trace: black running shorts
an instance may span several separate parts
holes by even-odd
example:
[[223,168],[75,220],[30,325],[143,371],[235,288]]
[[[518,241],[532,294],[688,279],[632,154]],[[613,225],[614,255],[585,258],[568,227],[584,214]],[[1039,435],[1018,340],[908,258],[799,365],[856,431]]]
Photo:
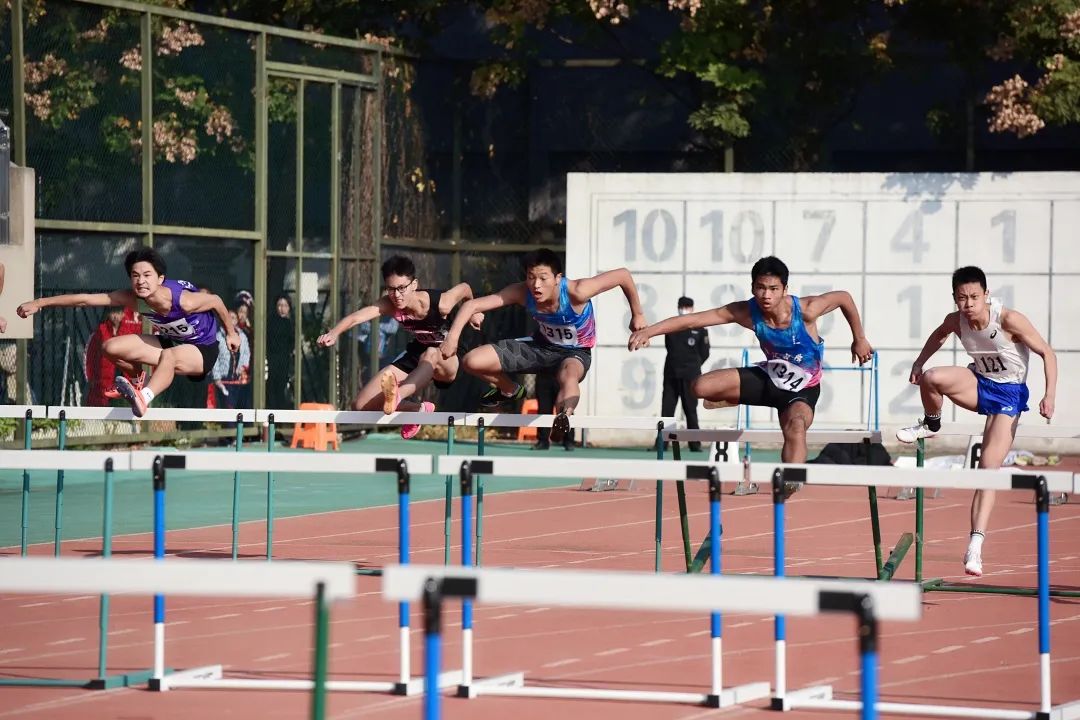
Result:
[[814,411],[820,395],[820,386],[817,385],[794,392],[783,390],[775,386],[764,369],[754,366],[738,368],[740,383],[739,404],[773,407],[779,410],[785,409],[792,403],[797,401],[806,402]]
[[583,365],[583,379],[591,365],[591,349],[564,347],[533,338],[503,339],[493,344],[503,372],[525,374],[556,374],[565,359],[571,358],[576,359]]

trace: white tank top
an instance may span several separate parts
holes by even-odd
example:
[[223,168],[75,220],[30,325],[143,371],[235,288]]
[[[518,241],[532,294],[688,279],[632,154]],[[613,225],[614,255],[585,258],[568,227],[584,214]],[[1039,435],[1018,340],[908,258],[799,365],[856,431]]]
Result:
[[962,315],[959,319],[961,343],[973,360],[969,367],[978,374],[996,382],[1007,383],[1026,383],[1029,359],[1029,348],[1022,343],[1014,341],[1002,327],[1000,318],[1004,309],[999,299],[991,299],[990,304],[990,317],[988,325],[983,330],[975,330]]

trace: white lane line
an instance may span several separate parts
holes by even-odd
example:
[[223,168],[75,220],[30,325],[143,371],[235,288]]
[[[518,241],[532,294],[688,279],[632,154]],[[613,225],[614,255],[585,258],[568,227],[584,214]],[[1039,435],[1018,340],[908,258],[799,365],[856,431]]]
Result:
[[972,644],[982,644],[1001,639],[999,636],[990,636],[982,638],[972,641]]
[[660,639],[656,640],[639,643],[639,647],[653,647],[665,644],[672,642],[672,639]]
[[253,611],[258,613],[275,611],[285,609],[285,606],[274,606],[272,607],[256,609]]
[[540,667],[547,668],[552,668],[574,664],[580,662],[580,659],[574,658],[566,659],[545,664]]
[[932,651],[932,654],[945,654],[953,652],[957,650],[963,649],[963,646],[957,645],[953,645],[940,648]]
[[490,617],[489,620],[496,620],[517,617],[517,613],[511,613],[509,614],[504,614]]
[[136,630],[132,628],[115,630],[108,632],[108,636],[115,636],[127,634],[135,632]]
[[20,608],[31,608],[45,606],[53,604],[53,601],[43,602],[25,604],[17,606]]
[[54,641],[46,643],[46,645],[51,646],[57,646],[70,644],[83,641],[86,639],[82,637],[78,637],[76,638],[71,638],[63,640]]
[[229,613],[225,614],[212,616],[207,617],[207,620],[227,619],[228,618],[238,617],[241,615],[238,613]]
[[692,632],[686,634],[685,637],[698,637],[711,634],[711,630],[703,630],[701,631]]
[[549,611],[551,609],[543,606],[539,608],[534,608],[523,611],[527,614],[537,613]]
[[255,659],[255,662],[263,662],[287,658],[290,656],[290,653],[279,653],[260,657]]
[[94,595],[88,595],[86,596],[79,596],[68,598],[64,598],[59,602],[68,602],[79,601],[89,599],[93,599],[99,597]]
[[1033,631],[1033,628],[1029,627],[1020,628],[1015,630],[1009,631],[1005,634],[1012,635],[1019,635],[1028,633]]
[[614,648],[608,650],[596,652],[594,656],[601,657],[609,656],[627,652],[629,648]]
[[21,652],[24,648],[8,648],[6,649],[0,649],[0,655]]
[[893,661],[893,664],[901,665],[906,664],[917,662],[926,658],[928,656],[922,655],[917,655]]

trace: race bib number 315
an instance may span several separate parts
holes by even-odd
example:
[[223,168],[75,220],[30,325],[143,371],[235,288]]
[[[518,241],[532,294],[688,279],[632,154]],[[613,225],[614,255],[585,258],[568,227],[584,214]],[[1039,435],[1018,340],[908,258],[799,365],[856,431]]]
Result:
[[194,333],[194,329],[191,324],[184,318],[172,322],[162,324],[154,323],[155,328],[163,335],[167,337],[174,338],[183,339],[191,337]]
[[578,340],[577,329],[572,325],[552,325],[544,323],[539,323],[540,332],[546,340],[554,344],[564,346],[577,346]]

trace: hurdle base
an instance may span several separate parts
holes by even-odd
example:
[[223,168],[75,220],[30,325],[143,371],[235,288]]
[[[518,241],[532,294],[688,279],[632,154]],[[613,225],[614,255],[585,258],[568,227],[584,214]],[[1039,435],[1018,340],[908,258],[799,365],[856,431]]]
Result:
[[221,665],[211,665],[198,667],[180,671],[175,671],[166,667],[164,676],[160,678],[148,677],[147,682],[149,690],[164,692],[176,687],[184,687],[188,681],[219,680],[223,677],[223,669]]
[[706,697],[705,705],[711,708],[724,708],[769,697],[771,688],[768,682],[755,682],[723,689],[719,695],[711,694]]
[[[394,683],[393,694],[404,696],[412,696],[422,694],[425,690],[426,681],[423,677],[411,678],[407,683]],[[460,671],[448,671],[439,674],[437,684],[437,689],[442,689],[455,686],[460,684],[463,678],[463,673]]]
[[80,679],[27,678],[4,678],[0,680],[0,687],[60,687],[85,688],[89,686],[88,681]]
[[1057,706],[1051,709],[1050,713],[1038,713],[1037,720],[1080,720],[1080,701],[1075,701],[1062,705]]
[[[970,583],[955,583],[947,582],[940,577],[928,580],[924,580],[921,584],[924,592],[949,592],[987,594],[994,594],[1029,597],[1038,596],[1037,588],[1020,587]],[[1051,588],[1049,592],[1049,597],[1080,598],[1080,591],[1074,590],[1058,590]]]
[[808,699],[819,700],[831,700],[833,697],[832,686],[828,685],[822,685],[818,686],[811,686],[786,694],[782,697],[771,697],[770,709],[776,711],[788,711],[792,709],[794,704]]
[[153,677],[153,670],[145,670],[139,672],[101,677],[90,680],[85,686],[87,689],[100,690],[104,690],[113,689],[121,687],[132,687],[148,683]]
[[[697,705],[718,708],[724,708],[768,697],[771,691],[769,683],[759,682],[723,689],[719,695],[712,694],[641,690],[631,690],[596,688],[572,688],[525,685],[522,672],[484,680],[473,685],[459,687],[459,697],[476,697],[480,695],[509,696],[609,701],[614,700]],[[493,684],[493,680],[500,680],[500,684]]]
[[[977,707],[886,702],[878,702],[875,707],[878,713],[885,715],[901,715],[907,717],[923,716],[928,717],[976,718],[980,720],[1038,720],[1043,714],[1036,711]],[[862,702],[858,700],[831,700],[805,699],[792,703],[792,708],[852,712],[859,712],[862,708]]]
[[480,694],[496,694],[491,688],[524,688],[524,672],[515,672],[479,679],[468,685],[459,684],[456,694],[457,697],[471,699],[476,697]]

